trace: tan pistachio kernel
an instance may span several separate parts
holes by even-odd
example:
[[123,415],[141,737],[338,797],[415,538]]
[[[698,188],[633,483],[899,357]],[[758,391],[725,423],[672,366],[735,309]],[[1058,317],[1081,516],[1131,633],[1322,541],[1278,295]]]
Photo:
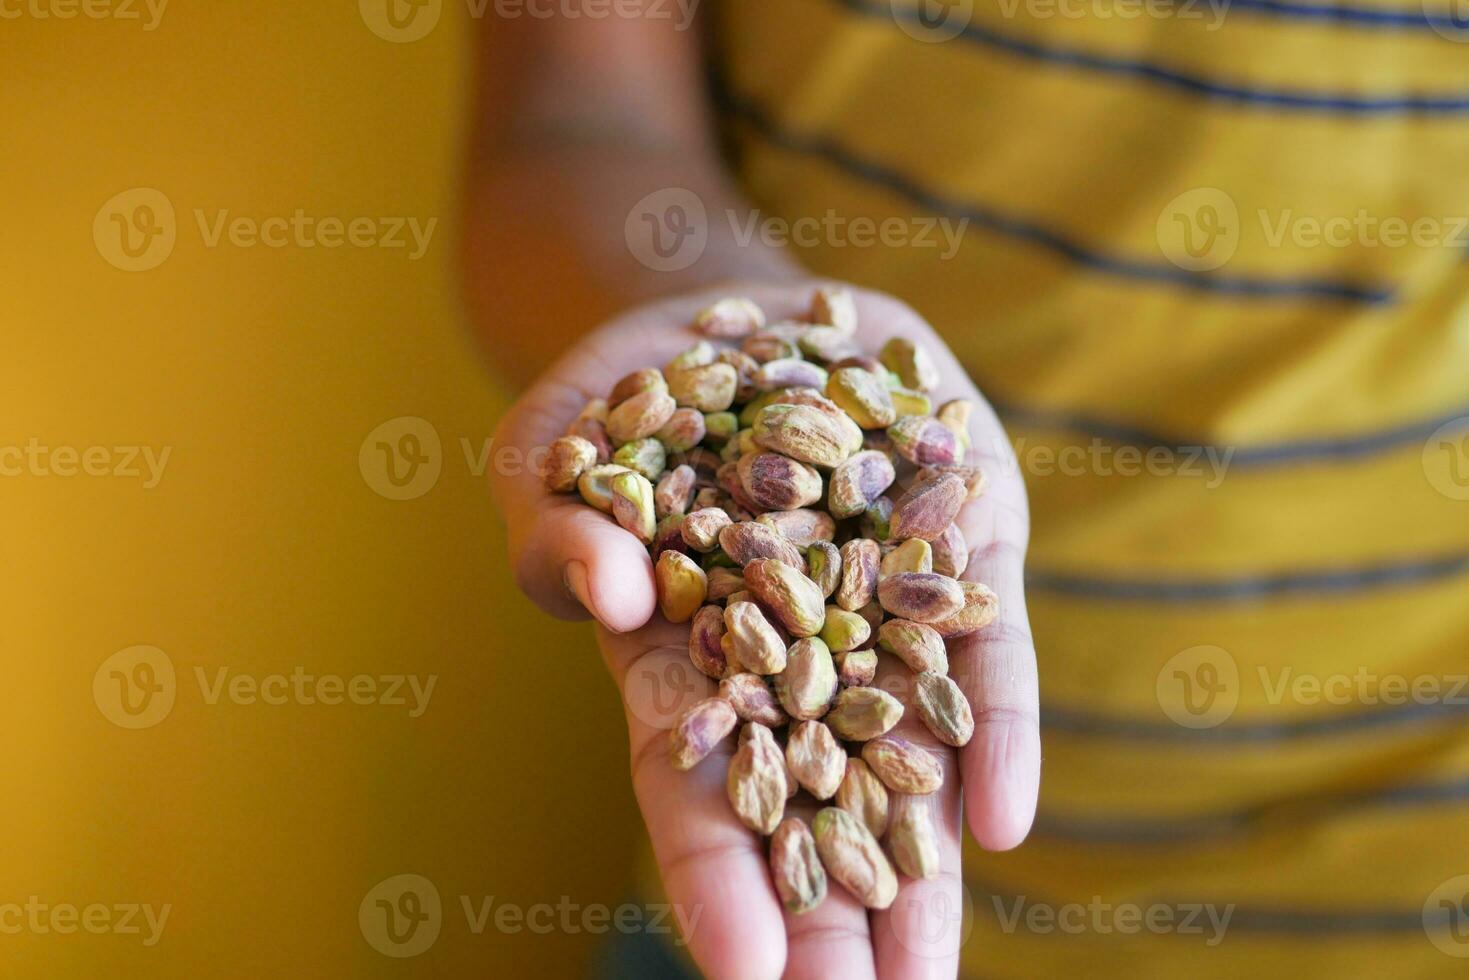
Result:
[[961,452],[968,452],[972,443],[969,428],[974,406],[972,401],[960,398],[948,401],[941,405],[935,414],[940,421],[954,432],[959,442]]
[[717,698],[708,698],[695,703],[680,716],[670,733],[670,756],[674,768],[687,771],[707,757],[717,744],[730,734],[738,720],[734,710],[727,701]]
[[922,539],[931,541],[941,536],[953,523],[966,499],[967,493],[964,481],[955,474],[943,474],[935,478],[914,484],[895,504],[891,519],[892,535],[898,539]]
[[737,370],[729,364],[716,362],[675,372],[669,376],[668,391],[678,405],[709,413],[727,411],[734,402],[739,379]]
[[655,434],[655,438],[662,443],[669,453],[683,453],[693,449],[705,439],[707,432],[705,415],[693,408],[678,408],[672,414],[667,422]]
[[934,623],[933,627],[942,637],[949,638],[964,636],[982,629],[998,618],[1000,608],[998,595],[981,583],[965,581],[959,583],[963,599],[963,608],[951,616]]
[[707,589],[706,573],[688,556],[678,551],[668,550],[661,554],[655,566],[655,575],[660,611],[671,624],[688,621],[704,603]]
[[767,512],[757,517],[756,521],[777,531],[799,549],[807,549],[817,541],[831,542],[836,533],[836,523],[827,512],[808,508]]
[[855,333],[858,327],[858,316],[854,294],[850,289],[843,287],[820,287],[814,293],[810,310],[810,318],[813,323],[829,325],[849,336]]
[[933,550],[929,542],[920,538],[913,538],[894,548],[881,558],[879,574],[879,581],[895,574],[906,572],[920,572],[925,573],[933,571]]
[[826,874],[819,857],[811,830],[803,821],[795,817],[787,817],[780,824],[771,838],[769,858],[773,882],[784,907],[792,914],[801,915],[818,907],[825,899],[828,887]]
[[878,355],[882,363],[897,375],[903,386],[918,392],[928,392],[938,388],[939,374],[931,358],[925,350],[910,339],[895,337],[886,342]]
[[861,758],[852,757],[847,759],[844,776],[835,797],[837,805],[861,821],[875,838],[880,838],[886,833],[889,816],[889,795],[884,785]]
[[841,572],[841,558],[839,549],[830,540],[814,541],[806,550],[807,574],[817,585],[824,597],[829,598],[834,594],[840,582]]
[[895,415],[899,419],[911,416],[929,416],[932,412],[932,401],[927,395],[905,388],[899,387],[890,389],[890,396],[894,407]]
[[577,487],[581,497],[586,503],[608,514],[613,512],[612,489],[611,485],[613,478],[621,474],[632,472],[625,467],[614,464],[601,464],[587,468],[578,478]]
[[568,435],[554,440],[549,446],[543,474],[543,481],[546,487],[553,492],[567,492],[573,490],[583,472],[597,464],[598,449],[591,441],[576,435]]
[[881,624],[878,633],[878,643],[883,650],[898,657],[915,673],[930,671],[944,674],[948,673],[948,661],[943,637],[930,625],[899,619],[891,619]]
[[682,527],[682,532],[685,543],[693,550],[702,553],[709,553],[719,547],[719,533],[733,522],[723,509],[716,507],[704,507],[689,513]]
[[886,430],[896,452],[915,466],[938,466],[955,465],[960,462],[961,456],[957,438],[951,430],[932,416],[922,415],[909,415],[900,418]]
[[860,515],[892,485],[896,476],[893,463],[885,453],[873,450],[864,450],[856,453],[836,466],[828,482],[828,508],[834,518],[845,519]]
[[885,428],[896,420],[897,415],[892,396],[883,381],[873,374],[858,367],[845,367],[832,371],[825,389],[826,396],[845,411],[863,429]]
[[763,448],[814,466],[830,468],[844,461],[852,452],[850,433],[834,416],[810,405],[802,404],[772,404],[762,409],[756,418],[753,427],[753,439]]
[[783,817],[787,793],[787,774],[785,758],[768,727],[752,722],[744,725],[739,738],[739,745],[730,763],[727,778],[727,792],[736,815],[750,829],[766,835],[773,833]]
[[829,649],[835,652],[846,652],[858,649],[866,642],[871,633],[871,628],[867,620],[857,613],[848,611],[834,605],[829,605],[826,609],[826,618],[819,636]]
[[871,685],[875,677],[878,661],[876,653],[870,650],[854,650],[834,655],[839,684],[843,687],[865,687]]
[[898,884],[895,872],[877,841],[862,822],[840,807],[827,807],[820,811],[813,822],[813,834],[822,863],[828,875],[839,883],[868,909],[885,909],[891,906],[897,894]]
[[661,371],[656,368],[643,368],[624,376],[613,387],[605,403],[607,407],[614,407],[634,396],[646,392],[664,392],[668,390],[666,381]]
[[743,575],[737,570],[719,565],[715,565],[707,570],[708,588],[708,601],[717,602],[729,600],[736,594],[745,591]]
[[787,725],[791,721],[765,679],[753,673],[741,672],[727,676],[719,682],[719,696],[729,701],[741,721],[759,723],[773,729]]
[[664,473],[659,479],[655,487],[655,514],[660,519],[674,514],[682,516],[686,513],[694,498],[696,475],[692,467],[684,464]]
[[744,566],[755,559],[766,558],[780,561],[799,571],[805,570],[805,559],[800,550],[780,533],[764,524],[752,521],[745,521],[731,524],[722,528],[718,536],[719,545],[737,565]]
[[739,485],[749,499],[761,510],[788,510],[806,507],[820,500],[823,488],[820,474],[810,465],[774,452],[758,452],[742,456],[737,463]]
[[969,743],[974,731],[974,720],[969,702],[954,681],[944,674],[926,670],[916,676],[913,701],[916,712],[933,735],[948,746],[961,747]]
[[923,879],[935,877],[941,868],[938,841],[930,804],[930,797],[899,794],[893,798],[887,840],[894,862],[902,873],[913,878]]
[[885,610],[893,616],[930,624],[941,622],[959,613],[965,607],[965,594],[959,582],[936,573],[906,572],[892,575],[878,583],[878,598]]
[[845,542],[840,548],[841,566],[841,578],[836,593],[836,604],[845,610],[855,611],[871,602],[876,594],[880,563],[879,545],[875,542],[864,537]]
[[735,298],[721,299],[698,313],[694,321],[694,328],[707,336],[719,339],[737,339],[746,337],[765,326],[766,318],[761,308],[748,298]]
[[830,799],[838,789],[845,771],[846,753],[838,744],[830,729],[820,721],[806,720],[795,725],[788,738],[786,756],[790,771],[794,774],[800,786],[818,800]]
[[721,679],[728,672],[728,664],[720,644],[725,633],[724,610],[715,605],[706,605],[698,610],[693,617],[689,642],[690,661],[699,672],[715,680]]
[[932,541],[933,571],[957,579],[961,577],[968,567],[969,555],[967,542],[958,524],[950,524],[940,536]]
[[630,441],[650,437],[666,424],[677,407],[673,398],[663,391],[646,391],[629,398],[611,410],[606,424],[608,436],[619,446]]
[[784,710],[794,719],[803,720],[817,719],[825,714],[837,691],[837,675],[831,654],[826,644],[819,639],[813,637],[802,639],[791,645],[787,651],[786,668],[774,678],[775,692]]
[[889,790],[900,793],[923,795],[935,792],[942,784],[942,769],[935,757],[924,749],[905,739],[891,734],[884,734],[867,741],[861,753],[863,759]]
[[731,600],[724,613],[727,639],[739,664],[751,672],[764,675],[777,674],[785,670],[787,662],[786,646],[779,634],[765,617],[759,606],[752,602]]
[[613,462],[639,473],[651,482],[659,479],[666,467],[666,450],[656,438],[650,437],[630,441],[624,444],[614,453]]
[[832,707],[823,719],[836,735],[847,741],[866,741],[890,732],[903,715],[903,706],[896,698],[881,689],[870,687],[847,687],[838,692]]
[[809,637],[818,633],[825,620],[825,602],[819,588],[800,571],[781,561],[757,558],[744,566],[744,575],[747,587],[765,607],[771,610],[783,626],[795,637]]
[[643,544],[651,544],[656,530],[656,522],[652,483],[641,474],[628,470],[617,474],[611,478],[612,514],[620,526],[634,534]]

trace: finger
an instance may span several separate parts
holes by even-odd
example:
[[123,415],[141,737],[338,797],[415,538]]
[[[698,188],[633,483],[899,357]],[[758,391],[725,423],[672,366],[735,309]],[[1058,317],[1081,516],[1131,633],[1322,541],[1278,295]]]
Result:
[[[899,891],[890,908],[872,913],[871,925],[878,977],[906,980],[913,978],[953,978],[957,973],[963,916],[954,916],[954,910],[961,910],[961,795],[959,766],[955,751],[935,738],[922,722],[914,707],[914,674],[894,657],[882,652],[875,684],[903,702],[904,713],[893,733],[926,750],[940,762],[945,777],[938,792],[919,798],[890,795],[890,832],[900,808],[911,803],[921,807],[935,835],[939,857],[936,875],[922,879],[911,878],[898,869]],[[891,836],[887,838],[887,851],[892,855]]]
[[519,586],[546,611],[564,618],[583,618],[588,612],[611,632],[622,633],[642,627],[653,614],[656,596],[653,568],[646,546],[604,514],[582,504],[579,499],[567,500],[542,509],[511,548]]
[[[829,878],[827,897],[817,908],[799,915],[784,912],[788,949],[784,980],[824,980],[832,976],[860,980],[876,977],[867,910],[837,883]],[[806,802],[788,810],[810,824],[818,807]]]
[[1024,540],[1015,516],[1007,515],[1005,495],[998,492],[967,505],[964,526],[972,556],[963,578],[987,584],[998,596],[1000,614],[996,621],[971,636],[949,641],[951,674],[972,706],[976,723],[973,737],[960,753],[969,826],[978,842],[989,851],[1015,848],[1027,835],[1035,817],[1041,767],[1036,656],[1026,610],[1023,584]]
[[671,669],[687,665],[687,629],[659,620],[634,634],[600,636],[608,666],[623,691],[629,731],[633,784],[668,898],[673,905],[690,952],[706,976],[719,980],[772,980],[780,976],[786,959],[785,929],[780,905],[769,876],[763,842],[735,817],[724,785],[735,738],[727,738],[712,754],[686,773],[675,770],[668,760],[667,730],[684,706],[714,692],[713,682],[699,673]]
[[525,466],[495,466],[492,488],[508,524],[511,561],[520,587],[547,613],[576,620],[590,614],[612,632],[625,632],[642,626],[652,614],[655,602],[652,566],[645,546],[605,514],[585,505],[579,496],[549,493],[543,486],[538,464],[547,448],[589,402],[608,387],[607,376],[621,377],[624,372],[608,362],[602,341],[590,341],[562,359],[517,404],[502,421],[495,436],[497,459],[522,460]]

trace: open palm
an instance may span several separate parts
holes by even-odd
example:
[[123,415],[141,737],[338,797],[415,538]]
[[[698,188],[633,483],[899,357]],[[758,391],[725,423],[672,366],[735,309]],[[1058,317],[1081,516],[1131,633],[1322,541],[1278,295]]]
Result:
[[[974,707],[976,726],[973,740],[959,751],[938,743],[910,710],[895,731],[933,752],[945,767],[945,784],[933,800],[943,869],[937,877],[922,881],[901,877],[898,897],[890,909],[871,913],[834,882],[824,904],[800,917],[785,913],[769,878],[764,842],[737,819],[726,796],[725,779],[733,738],[690,772],[677,772],[667,760],[667,731],[685,706],[715,693],[714,683],[688,665],[688,624],[673,625],[656,614],[653,568],[646,549],[635,537],[576,497],[549,495],[533,472],[495,476],[495,495],[509,523],[512,559],[520,585],[547,612],[565,618],[596,617],[598,644],[626,705],[633,783],[669,899],[692,926],[686,938],[695,961],[714,978],[949,977],[956,975],[959,941],[961,812],[982,847],[1008,849],[1023,840],[1033,819],[1040,769],[1035,658],[1024,606],[1022,569],[1028,530],[1025,492],[1001,427],[952,354],[913,309],[883,294],[857,291],[860,345],[875,352],[889,336],[908,336],[928,348],[944,379],[935,402],[963,396],[976,402],[971,432],[979,464],[990,478],[988,491],[965,506],[958,519],[972,552],[964,578],[984,582],[1000,595],[1001,618],[975,635],[949,642],[950,673]],[[544,374],[502,420],[496,442],[529,451],[554,441],[591,398],[604,397],[613,382],[635,369],[664,363],[695,341],[687,326],[698,311],[723,295],[748,295],[774,319],[795,318],[807,309],[813,286],[739,284],[641,307],[595,330]],[[907,702],[902,663],[883,654],[876,683]],[[790,810],[809,820],[816,807],[802,808],[802,794]]]

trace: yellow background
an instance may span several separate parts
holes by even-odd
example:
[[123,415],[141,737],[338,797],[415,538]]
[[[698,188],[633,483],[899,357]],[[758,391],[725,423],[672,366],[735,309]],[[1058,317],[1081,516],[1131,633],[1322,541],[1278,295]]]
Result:
[[[354,2],[173,2],[153,32],[137,20],[21,17],[0,21],[0,164],[5,204],[0,239],[6,270],[0,445],[172,447],[160,484],[122,477],[21,475],[0,478],[4,565],[0,734],[8,748],[0,826],[0,902],[172,904],[161,942],[145,949],[138,936],[0,934],[5,977],[386,976],[569,975],[598,939],[588,934],[470,933],[458,902],[618,904],[639,832],[626,780],[620,709],[584,628],[552,625],[516,596],[503,565],[503,530],[460,445],[478,455],[505,403],[462,324],[457,297],[455,188],[465,134],[471,30],[464,4],[444,4],[442,22],[419,42],[391,43],[368,30]],[[421,718],[398,706],[205,703],[193,671],[226,666],[240,674],[437,674],[437,687]],[[411,262],[403,249],[207,246],[193,214],[264,217],[306,215],[438,218],[427,255]],[[357,927],[357,905],[377,881],[406,872],[428,876],[444,899],[444,927],[434,947],[416,959],[392,960],[372,950]],[[140,643],[162,648],[178,670],[177,704],[158,726],[131,732],[108,722],[92,698],[93,673],[114,652]],[[140,273],[114,269],[93,242],[93,217],[111,196],[137,186],[161,190],[177,211],[177,247],[160,266]],[[409,502],[379,497],[358,468],[359,445],[380,422],[406,415],[425,417],[443,440],[442,475],[432,490]]]

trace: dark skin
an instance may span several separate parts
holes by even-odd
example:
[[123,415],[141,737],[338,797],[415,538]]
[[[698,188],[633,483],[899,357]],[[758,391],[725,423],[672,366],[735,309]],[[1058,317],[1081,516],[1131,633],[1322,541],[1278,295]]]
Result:
[[[767,872],[764,843],[734,817],[723,786],[733,739],[688,774],[674,771],[666,759],[666,721],[648,716],[629,680],[673,657],[686,657],[687,625],[671,625],[656,614],[652,564],[638,540],[576,497],[548,495],[533,472],[495,475],[493,491],[511,530],[511,558],[524,591],[552,616],[596,619],[598,645],[627,705],[633,783],[670,901],[683,910],[690,953],[709,977],[954,977],[961,930],[935,926],[960,901],[960,842],[965,821],[981,847],[1003,851],[1022,842],[1034,817],[1040,765],[1035,657],[1025,610],[1022,569],[1029,527],[1024,489],[1000,424],[946,346],[916,312],[891,297],[859,290],[862,346],[875,350],[889,335],[911,336],[932,351],[945,382],[935,401],[962,396],[976,401],[972,439],[991,484],[982,499],[967,504],[958,520],[973,551],[966,578],[984,582],[1001,596],[1001,619],[971,638],[950,642],[951,673],[974,707],[977,732],[962,751],[942,746],[907,712],[898,732],[930,749],[945,763],[946,781],[933,806],[941,842],[941,875],[923,882],[900,877],[900,895],[890,910],[869,913],[837,884],[821,908],[796,918],[783,911]],[[531,450],[560,436],[585,403],[630,370],[664,363],[692,342],[687,326],[698,310],[724,295],[749,296],[775,320],[802,315],[816,283],[785,251],[731,241],[723,222],[711,222],[711,242],[703,257],[688,270],[659,274],[639,264],[623,241],[624,220],[642,196],[670,186],[693,189],[713,213],[745,209],[716,155],[701,79],[698,34],[665,19],[489,19],[484,20],[480,104],[470,166],[464,254],[470,310],[495,367],[527,390],[500,424],[496,443]],[[600,316],[626,311],[588,332],[588,310]],[[907,669],[885,656],[882,672],[899,675]],[[909,693],[902,676],[891,677],[901,698]],[[548,367],[548,352],[565,351]]]

